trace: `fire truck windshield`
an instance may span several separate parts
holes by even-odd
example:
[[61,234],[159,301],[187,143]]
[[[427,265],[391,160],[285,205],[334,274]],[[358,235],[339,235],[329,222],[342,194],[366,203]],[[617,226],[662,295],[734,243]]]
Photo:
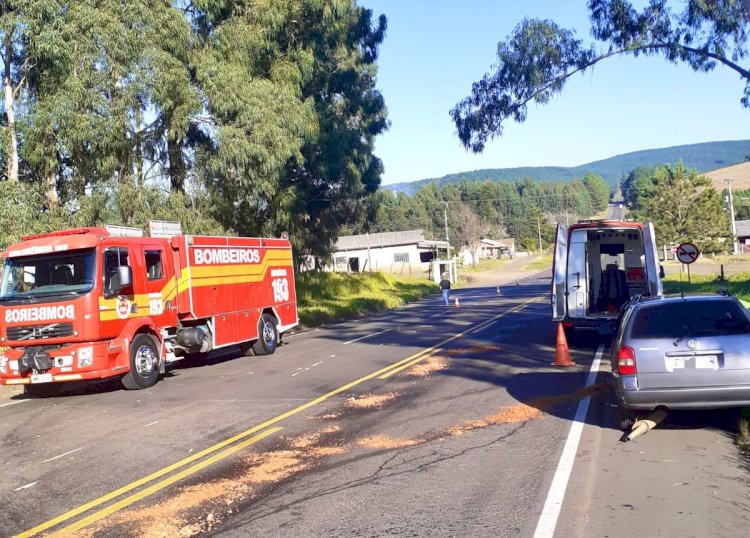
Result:
[[0,303],[23,302],[36,302],[49,300],[55,297],[81,295],[92,290],[95,282],[96,260],[94,248],[78,251],[6,259],[0,287]]

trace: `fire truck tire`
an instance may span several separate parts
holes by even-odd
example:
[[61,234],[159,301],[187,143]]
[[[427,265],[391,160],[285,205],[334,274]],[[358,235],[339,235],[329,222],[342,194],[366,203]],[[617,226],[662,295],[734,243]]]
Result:
[[276,324],[276,319],[269,314],[263,314],[259,322],[259,337],[252,345],[252,351],[257,356],[273,354],[278,346],[279,339],[279,335]]
[[155,384],[159,375],[159,352],[153,337],[146,334],[137,334],[133,340],[130,349],[130,371],[122,377],[121,381],[124,387],[129,390],[137,390],[149,388]]

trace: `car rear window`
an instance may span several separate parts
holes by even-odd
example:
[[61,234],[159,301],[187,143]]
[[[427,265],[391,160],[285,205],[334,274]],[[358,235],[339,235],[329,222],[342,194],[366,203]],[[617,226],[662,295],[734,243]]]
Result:
[[638,311],[632,326],[631,337],[637,339],[679,338],[686,336],[716,336],[745,333],[750,331],[750,323],[740,307],[734,300],[710,300],[694,301],[686,300],[645,307]]

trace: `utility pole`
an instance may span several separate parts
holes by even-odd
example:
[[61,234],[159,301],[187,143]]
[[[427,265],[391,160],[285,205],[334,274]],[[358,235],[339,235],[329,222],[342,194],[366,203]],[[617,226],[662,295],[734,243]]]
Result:
[[447,245],[448,243],[447,249],[447,253],[449,260],[450,258],[450,248],[448,228],[448,214],[447,216],[448,203],[446,200],[444,203],[444,216],[445,238]]
[[733,254],[738,254],[738,248],[736,240],[736,227],[734,210],[732,188],[732,179],[727,178],[723,181],[726,183],[728,190],[728,199],[730,215],[731,229],[732,250]]
[[541,233],[540,220],[539,218],[537,219],[538,229],[539,251],[540,255],[542,254],[542,240]]

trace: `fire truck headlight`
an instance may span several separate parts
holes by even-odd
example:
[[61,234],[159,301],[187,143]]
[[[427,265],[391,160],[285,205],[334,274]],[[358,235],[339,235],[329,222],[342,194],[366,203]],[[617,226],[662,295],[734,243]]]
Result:
[[77,364],[78,368],[89,367],[93,362],[93,347],[83,347],[78,350],[77,357]]
[[0,355],[0,373],[7,373],[8,358],[4,355]]

